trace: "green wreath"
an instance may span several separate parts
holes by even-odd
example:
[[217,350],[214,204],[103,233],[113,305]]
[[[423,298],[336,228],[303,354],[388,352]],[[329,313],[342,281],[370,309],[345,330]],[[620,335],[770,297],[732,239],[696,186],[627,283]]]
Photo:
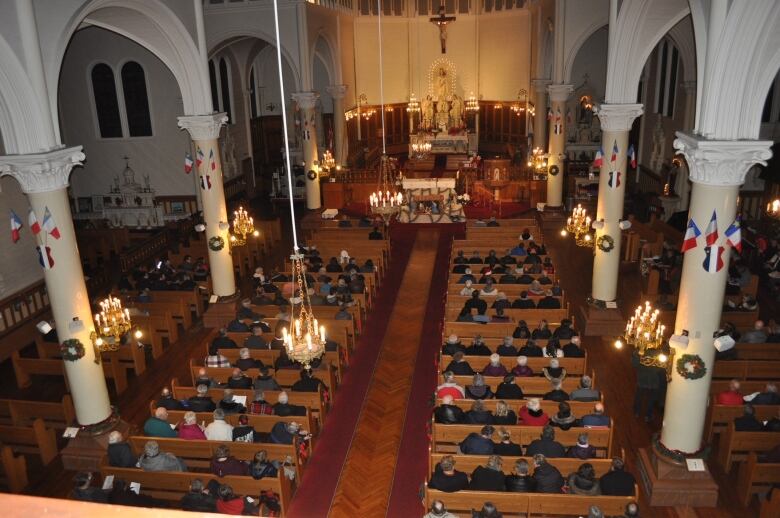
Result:
[[224,248],[225,242],[223,238],[219,236],[215,236],[208,239],[208,246],[210,250],[215,251],[219,251]]
[[85,349],[83,344],[77,339],[66,339],[60,346],[60,350],[63,361],[69,361],[74,362],[85,356]]
[[549,167],[549,174],[553,176],[557,176],[559,174],[560,170],[558,166],[557,165],[553,165]]
[[614,240],[610,235],[605,234],[599,237],[598,237],[596,241],[596,245],[601,251],[605,252],[609,252],[614,249],[615,245]]
[[708,371],[702,358],[694,354],[683,354],[676,362],[676,372],[683,378],[692,380],[699,379],[705,376]]

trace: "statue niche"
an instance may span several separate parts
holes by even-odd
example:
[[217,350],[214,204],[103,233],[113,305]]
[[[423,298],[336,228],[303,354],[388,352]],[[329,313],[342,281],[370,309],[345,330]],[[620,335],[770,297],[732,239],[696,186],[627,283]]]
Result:
[[445,58],[440,58],[433,62],[429,70],[429,83],[428,88],[429,94],[421,102],[421,126],[423,130],[428,131],[447,133],[453,128],[462,128],[465,104],[463,100],[456,92],[456,72],[451,62]]

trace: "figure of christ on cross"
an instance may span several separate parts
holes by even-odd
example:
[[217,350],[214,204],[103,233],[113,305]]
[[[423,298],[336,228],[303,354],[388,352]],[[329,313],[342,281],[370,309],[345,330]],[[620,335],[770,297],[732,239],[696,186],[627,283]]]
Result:
[[444,3],[442,2],[439,8],[439,15],[429,19],[430,22],[438,26],[440,33],[441,53],[446,55],[447,24],[456,20],[455,16],[446,16]]

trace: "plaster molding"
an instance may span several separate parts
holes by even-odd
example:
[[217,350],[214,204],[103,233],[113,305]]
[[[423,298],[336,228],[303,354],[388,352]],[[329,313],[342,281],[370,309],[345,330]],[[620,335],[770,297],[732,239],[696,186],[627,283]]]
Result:
[[319,94],[315,92],[298,92],[292,94],[292,98],[297,104],[299,108],[305,110],[310,109],[314,109],[317,101],[319,97]]
[[66,188],[69,184],[69,177],[73,167],[77,165],[81,165],[85,158],[81,145],[72,147],[62,148],[42,153],[0,156],[0,176],[11,176],[19,182],[23,192],[27,194],[51,192]]
[[690,180],[697,183],[718,186],[738,186],[744,183],[745,176],[753,165],[766,165],[766,161],[772,156],[771,148],[773,141],[743,140],[708,140],[698,135],[676,132],[677,137],[673,144],[675,149],[684,156],[688,165]]
[[644,113],[642,104],[602,104],[597,106],[595,112],[599,118],[602,131],[610,131],[617,132],[630,130],[635,119]]
[[568,100],[569,96],[573,93],[574,89],[573,85],[569,84],[551,84],[546,87],[551,101],[556,102],[564,102]]
[[334,85],[326,87],[327,91],[334,100],[341,99],[345,97],[348,87],[347,85]]
[[178,117],[178,127],[181,129],[186,129],[189,133],[193,141],[218,140],[221,129],[228,121],[227,113],[221,112],[207,115],[184,116]]

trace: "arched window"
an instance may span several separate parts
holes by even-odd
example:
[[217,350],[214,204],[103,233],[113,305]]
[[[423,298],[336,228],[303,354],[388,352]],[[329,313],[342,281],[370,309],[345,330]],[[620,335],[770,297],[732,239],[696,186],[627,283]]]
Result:
[[148,98],[147,88],[144,71],[139,63],[132,61],[125,63],[121,70],[122,87],[123,91],[129,136],[134,137],[152,136],[152,129]]
[[256,89],[255,70],[253,66],[250,70],[250,83],[249,87],[250,93],[250,107],[251,117],[254,118],[258,117],[257,94]]
[[656,105],[656,113],[669,117],[674,117],[675,97],[677,87],[679,58],[679,53],[676,47],[665,40],[660,46],[657,64]]
[[209,71],[211,91],[212,103],[214,111],[219,111],[219,102],[217,82],[216,75],[215,65],[213,60],[209,60]]
[[114,73],[111,67],[103,63],[99,63],[92,68],[91,75],[92,86],[97,117],[100,134],[101,138],[121,138],[123,135]]
[[230,85],[227,61],[223,58],[221,58],[219,64],[222,110],[227,113],[229,123],[233,123],[231,108]]

